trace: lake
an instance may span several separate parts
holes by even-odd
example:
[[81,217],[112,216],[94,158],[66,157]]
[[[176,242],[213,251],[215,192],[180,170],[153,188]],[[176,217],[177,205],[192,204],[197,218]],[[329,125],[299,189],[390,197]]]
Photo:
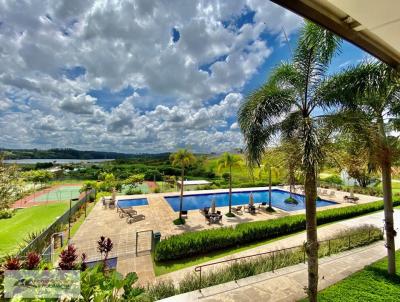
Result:
[[4,163],[13,164],[28,164],[45,163],[54,162],[57,164],[61,164],[82,163],[97,163],[109,161],[113,161],[115,159],[13,159],[9,160],[4,160]]

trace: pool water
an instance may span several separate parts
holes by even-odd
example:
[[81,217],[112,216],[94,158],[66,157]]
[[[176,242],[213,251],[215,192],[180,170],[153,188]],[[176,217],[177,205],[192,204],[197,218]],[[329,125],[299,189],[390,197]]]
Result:
[[[217,207],[229,206],[229,193],[224,193],[201,194],[191,195],[185,195],[183,198],[183,210],[189,210],[202,209],[205,207],[210,207],[213,199],[215,200]],[[294,194],[291,195],[298,201],[298,204],[289,204],[284,202],[290,195],[290,193],[285,191],[274,189],[272,192],[272,206],[287,211],[293,211],[305,209],[305,199],[304,195]],[[232,206],[245,205],[249,203],[249,197],[252,192],[255,203],[268,202],[268,190],[264,190],[260,191],[250,191],[232,192]],[[180,196],[164,197],[175,211],[179,211]],[[316,206],[319,207],[334,205],[337,203],[325,200],[320,200],[316,202]]]
[[124,208],[126,208],[134,206],[139,206],[148,205],[148,201],[147,198],[141,198],[137,199],[122,199],[118,200],[118,203],[119,207]]

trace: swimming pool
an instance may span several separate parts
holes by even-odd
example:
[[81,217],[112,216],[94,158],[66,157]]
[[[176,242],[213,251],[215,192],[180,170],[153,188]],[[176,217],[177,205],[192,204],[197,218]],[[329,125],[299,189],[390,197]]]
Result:
[[118,206],[122,208],[126,208],[134,206],[139,206],[148,205],[148,201],[147,198],[139,198],[137,199],[122,199],[118,200]]
[[[203,194],[189,195],[185,195],[183,198],[183,210],[203,209],[205,207],[210,207],[212,200],[215,199],[216,205],[218,207],[229,206],[229,193],[222,193]],[[272,192],[272,206],[287,211],[292,211],[305,209],[304,195],[295,194],[291,194],[298,202],[298,204],[290,204],[283,202],[290,196],[289,192],[273,189]],[[255,203],[268,202],[268,190],[264,190],[260,191],[250,191],[232,192],[232,206],[245,205],[249,203],[249,199],[250,193],[253,193],[254,201]],[[165,198],[174,211],[179,211],[180,196],[170,196]],[[336,204],[337,203],[325,200],[320,200],[316,202],[317,207],[327,206]]]

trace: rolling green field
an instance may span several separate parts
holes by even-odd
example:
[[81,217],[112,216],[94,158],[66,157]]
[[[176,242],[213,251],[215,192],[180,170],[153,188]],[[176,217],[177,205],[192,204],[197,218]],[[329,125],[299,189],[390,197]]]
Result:
[[23,240],[30,233],[39,231],[45,228],[52,223],[55,219],[63,214],[68,208],[69,202],[60,202],[57,203],[39,206],[36,206],[29,208],[17,210],[16,214],[12,218],[0,220],[0,257],[18,251],[19,245]]
[[[389,277],[387,274],[387,259],[385,258],[382,260],[378,261],[332,286],[322,291],[318,295],[318,301],[327,302],[333,302],[346,301],[350,302],[373,301],[399,301],[400,293],[400,261],[396,262],[397,270],[397,274],[393,277]],[[396,258],[399,259],[400,255],[400,249],[396,253]]]
[[[252,177],[251,173],[243,160],[243,162],[238,166],[232,167],[232,183],[239,182],[252,182],[253,180],[258,182],[263,181],[267,182],[268,176],[268,172],[264,171],[260,174],[260,168],[254,168]],[[218,171],[218,162],[220,158],[216,157],[217,158],[209,158],[204,161],[204,166],[205,170],[209,171],[210,170],[215,172],[217,176],[222,176],[224,173],[229,172],[229,168],[224,168]],[[278,175],[273,175],[271,180],[275,181]]]

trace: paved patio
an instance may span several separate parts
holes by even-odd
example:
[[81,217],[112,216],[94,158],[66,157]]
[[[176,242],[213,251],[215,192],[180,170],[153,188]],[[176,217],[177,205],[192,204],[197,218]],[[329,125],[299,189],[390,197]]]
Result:
[[[178,193],[161,193],[154,194],[123,196],[118,196],[117,199],[147,197],[148,205],[135,207],[139,214],[144,215],[144,219],[128,224],[125,218],[120,218],[116,210],[103,207],[102,203],[98,202],[72,239],[79,252],[85,252],[90,260],[98,260],[100,256],[96,248],[96,243],[102,235],[112,239],[114,247],[110,257],[118,257],[117,270],[124,274],[133,271],[137,272],[141,282],[151,282],[155,279],[149,251],[150,247],[151,231],[159,231],[163,237],[181,233],[225,226],[230,226],[245,222],[271,219],[301,213],[305,210],[288,212],[277,209],[275,213],[269,213],[261,210],[254,214],[244,213],[232,218],[224,216],[221,225],[216,224],[208,225],[203,215],[197,210],[189,211],[185,226],[176,226],[172,222],[178,215],[164,198],[164,196],[180,195]],[[351,205],[343,202],[343,195],[349,193],[335,192],[336,199],[330,199],[340,204],[319,208],[318,210]],[[198,194],[222,192],[228,192],[222,189],[218,190],[189,191],[184,194]],[[380,198],[362,195],[357,195],[363,203],[377,200]],[[253,188],[245,189],[233,189],[233,191],[253,190],[251,191],[263,190],[267,188]],[[217,207],[223,214],[228,211],[227,207]],[[140,234],[136,243],[136,232],[144,232]],[[136,254],[137,244],[140,253]]]

